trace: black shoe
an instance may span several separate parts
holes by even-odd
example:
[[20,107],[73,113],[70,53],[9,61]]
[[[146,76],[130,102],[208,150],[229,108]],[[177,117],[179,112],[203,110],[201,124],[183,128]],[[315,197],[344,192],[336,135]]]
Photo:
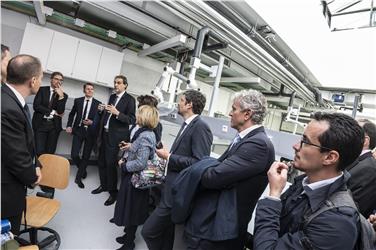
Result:
[[112,218],[108,221],[111,223],[115,223],[114,218]]
[[82,179],[86,179],[87,175],[87,171],[85,170],[82,176]]
[[116,238],[116,242],[120,244],[125,244],[126,238],[126,234],[123,234],[125,235]]
[[76,177],[75,182],[78,186],[78,187],[83,189],[84,188],[84,184],[82,183],[81,179],[77,179]]
[[133,243],[131,244],[125,244],[121,247],[116,250],[134,250],[135,246],[135,244]]
[[92,194],[98,194],[105,191],[102,186],[99,186],[99,187],[91,191]]
[[115,196],[111,196],[105,201],[104,205],[107,206],[109,206],[113,204],[114,202],[115,204],[116,198]]

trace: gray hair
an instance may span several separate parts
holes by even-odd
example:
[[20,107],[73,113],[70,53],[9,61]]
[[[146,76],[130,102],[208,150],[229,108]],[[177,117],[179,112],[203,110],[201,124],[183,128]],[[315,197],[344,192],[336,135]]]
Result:
[[235,93],[233,100],[235,101],[239,101],[239,104],[242,111],[247,110],[251,110],[253,113],[251,120],[256,124],[261,124],[263,121],[266,115],[267,111],[267,101],[265,97],[261,92],[254,90],[242,90],[242,91]]

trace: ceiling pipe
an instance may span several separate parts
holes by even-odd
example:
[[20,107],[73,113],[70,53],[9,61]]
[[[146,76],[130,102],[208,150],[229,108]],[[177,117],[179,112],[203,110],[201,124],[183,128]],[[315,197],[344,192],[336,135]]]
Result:
[[280,81],[291,89],[296,91],[305,99],[312,102],[315,102],[315,98],[312,92],[308,89],[294,76],[284,68],[272,57],[268,54],[258,45],[231,23],[203,2],[164,2],[160,3],[173,8],[187,19],[193,19],[198,22],[207,24],[219,34],[229,41],[230,47],[252,62],[261,69],[269,74],[274,78]]

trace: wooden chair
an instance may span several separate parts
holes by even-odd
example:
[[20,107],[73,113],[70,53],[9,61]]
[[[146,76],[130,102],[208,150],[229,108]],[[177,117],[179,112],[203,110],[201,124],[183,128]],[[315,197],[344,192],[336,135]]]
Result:
[[[51,228],[44,227],[56,214],[60,207],[60,203],[58,200],[34,196],[28,196],[26,199],[26,223],[29,228],[21,231],[19,235],[26,233],[29,233],[30,239],[30,243],[20,238],[22,246],[31,243],[36,245],[40,248],[43,248],[49,245],[56,240],[55,250],[59,248],[61,242],[59,234]],[[68,186],[70,171],[70,165],[68,160],[60,156],[49,154],[43,154],[38,159],[41,165],[42,179],[39,185],[42,185],[58,189],[64,189]],[[52,234],[41,241],[38,241],[38,236],[37,234],[39,230],[48,232]],[[25,222],[24,217],[21,222]]]

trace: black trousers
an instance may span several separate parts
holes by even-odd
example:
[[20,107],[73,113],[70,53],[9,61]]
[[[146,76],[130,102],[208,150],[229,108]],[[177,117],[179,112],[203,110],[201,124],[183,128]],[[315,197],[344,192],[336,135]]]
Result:
[[50,154],[54,154],[56,150],[58,139],[60,132],[55,127],[53,120],[43,120],[39,128],[34,128],[35,130],[35,134],[36,152],[37,156],[39,156],[46,153]]
[[101,186],[113,196],[117,196],[117,182],[118,178],[117,176],[118,160],[117,156],[118,156],[119,149],[118,145],[111,145],[109,141],[109,137],[108,132],[103,132],[102,137],[102,143],[100,147],[98,162],[100,180]]
[[[38,128],[34,128],[35,130],[35,135],[36,153],[38,157],[43,154],[55,154],[56,149],[59,135],[60,131],[56,130],[53,120],[43,120],[41,124]],[[54,194],[54,188],[47,187],[41,185],[40,187],[42,191],[52,193],[53,196]]]
[[11,225],[11,231],[14,235],[18,235],[20,231],[21,220],[22,218],[22,212],[21,214],[10,217],[4,218],[3,217],[0,219],[5,219],[9,220],[9,221]]
[[[71,158],[78,168],[76,179],[81,179],[86,170],[91,154],[94,144],[95,140],[94,136],[90,135],[87,134],[86,128],[82,127],[80,127],[76,128],[77,131],[73,136],[71,152]],[[83,145],[82,157],[80,157],[80,153],[82,146]]]
[[171,220],[171,209],[165,205],[162,198],[161,201],[149,217],[144,224],[142,231],[142,235],[147,245],[149,250],[173,250],[175,231],[175,226]]
[[184,236],[185,243],[187,244],[187,250],[230,250],[228,249],[235,250],[243,250],[244,248],[247,235],[247,232],[243,230],[239,230],[240,236],[237,238],[228,240],[220,241],[213,241],[197,238],[185,233]]

